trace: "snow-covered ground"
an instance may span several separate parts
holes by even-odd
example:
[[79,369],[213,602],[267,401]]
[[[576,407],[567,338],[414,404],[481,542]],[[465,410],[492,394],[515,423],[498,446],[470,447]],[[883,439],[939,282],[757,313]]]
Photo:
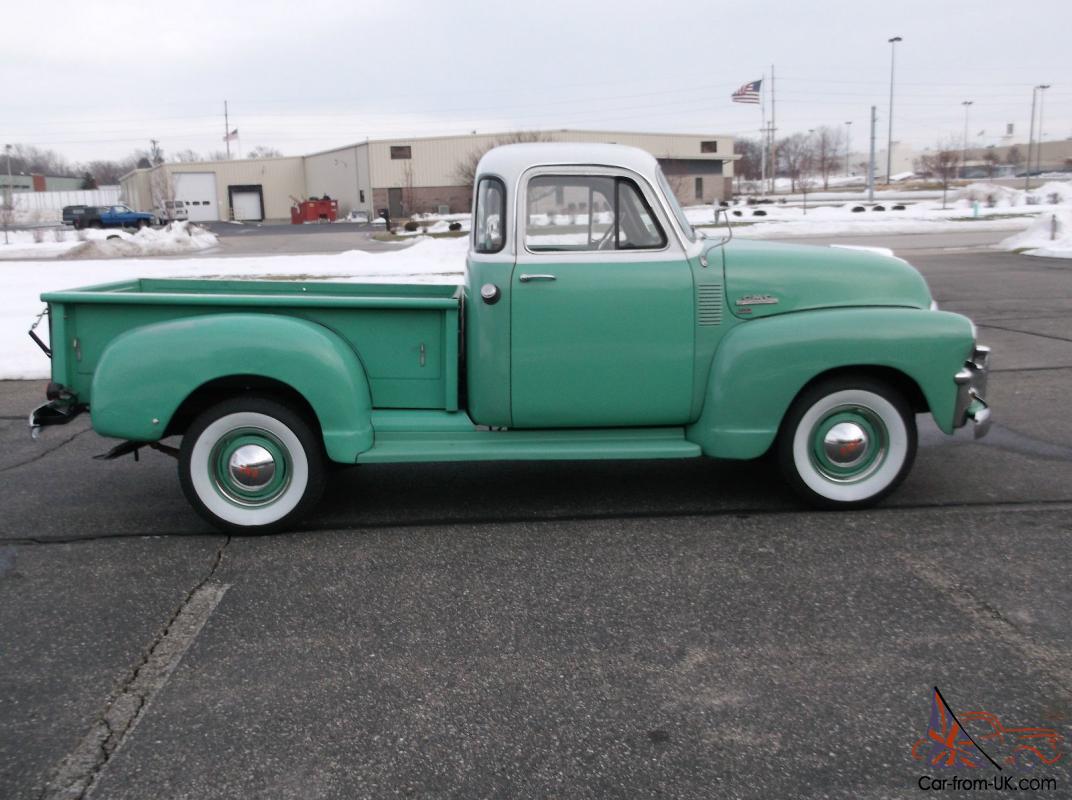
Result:
[[18,230],[8,232],[9,244],[5,244],[0,236],[0,259],[57,258],[97,258],[171,255],[207,249],[217,244],[217,236],[201,227],[180,221],[159,229],[145,228],[133,233],[116,229],[88,229],[77,231],[71,229],[37,230]]
[[212,258],[168,259],[61,260],[40,262],[0,262],[0,379],[41,379],[49,376],[49,361],[27,335],[32,319],[45,305],[39,299],[40,293],[135,278],[172,277],[264,278],[387,283],[457,283],[463,279],[468,238],[423,239],[402,250],[383,252],[350,251],[338,254],[216,259]]

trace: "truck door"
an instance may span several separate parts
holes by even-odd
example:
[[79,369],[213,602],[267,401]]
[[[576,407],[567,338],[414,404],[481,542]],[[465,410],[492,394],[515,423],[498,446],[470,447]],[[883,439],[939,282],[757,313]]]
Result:
[[685,254],[658,208],[653,189],[639,178],[607,168],[547,168],[529,173],[520,187],[517,254],[511,281],[511,401],[513,426],[523,428],[676,425],[689,421],[693,370],[693,281]]

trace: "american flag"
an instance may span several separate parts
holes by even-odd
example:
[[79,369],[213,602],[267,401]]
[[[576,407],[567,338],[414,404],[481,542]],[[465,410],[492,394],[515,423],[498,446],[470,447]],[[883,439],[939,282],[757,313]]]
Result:
[[760,88],[763,80],[757,80],[743,85],[731,95],[732,102],[755,104],[760,104]]

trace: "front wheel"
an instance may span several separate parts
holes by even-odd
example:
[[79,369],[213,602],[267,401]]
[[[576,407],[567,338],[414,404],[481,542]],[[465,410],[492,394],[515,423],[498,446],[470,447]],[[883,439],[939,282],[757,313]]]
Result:
[[801,394],[791,407],[783,423],[778,442],[779,463],[788,483],[808,502],[819,507],[835,509],[861,508],[874,504],[890,493],[905,478],[913,463],[917,447],[917,433],[912,410],[903,396],[885,383],[861,376],[854,378],[850,376],[822,381]]
[[252,396],[228,400],[211,407],[196,418],[183,437],[179,461],[180,482],[187,499],[200,515],[215,526],[229,532],[261,533],[284,528],[311,509],[322,495],[325,479],[325,458],[320,435],[303,415],[292,408],[268,397]]

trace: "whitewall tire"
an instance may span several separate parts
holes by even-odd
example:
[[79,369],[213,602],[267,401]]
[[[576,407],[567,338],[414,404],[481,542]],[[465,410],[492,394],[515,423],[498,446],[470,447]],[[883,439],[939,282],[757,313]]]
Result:
[[325,459],[319,433],[303,416],[291,407],[267,397],[250,396],[227,400],[208,409],[196,418],[184,435],[179,460],[180,481],[187,498],[200,515],[217,527],[230,532],[266,532],[286,527],[315,505],[324,489]]
[[871,378],[846,376],[820,382],[799,395],[787,414],[779,434],[778,459],[787,481],[807,501],[819,507],[840,509],[866,507],[877,502],[890,493],[904,478],[911,468],[916,453],[917,437],[914,415],[905,398],[892,387]]

